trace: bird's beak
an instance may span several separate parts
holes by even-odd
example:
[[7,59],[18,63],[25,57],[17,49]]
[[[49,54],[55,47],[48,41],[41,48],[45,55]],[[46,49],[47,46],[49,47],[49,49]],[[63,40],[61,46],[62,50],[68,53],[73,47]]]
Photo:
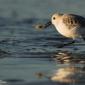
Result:
[[44,29],[48,27],[52,24],[50,20],[49,22],[48,22],[45,24],[39,24],[35,25],[35,28],[40,29]]
[[50,20],[49,22],[47,22],[44,26],[44,28],[46,28],[50,26],[52,24]]

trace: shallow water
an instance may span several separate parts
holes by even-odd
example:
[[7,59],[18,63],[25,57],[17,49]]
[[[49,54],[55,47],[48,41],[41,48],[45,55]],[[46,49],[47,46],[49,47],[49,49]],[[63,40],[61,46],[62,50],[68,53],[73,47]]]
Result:
[[[51,28],[41,31],[39,31],[32,27],[32,24],[34,24],[34,23],[28,24],[30,23],[23,22],[23,20],[19,21],[12,21],[12,19],[10,24],[10,22],[6,25],[5,26],[1,26],[1,31],[0,38],[1,36],[0,44],[1,48],[0,65],[0,83],[3,85],[20,85],[35,84],[32,82],[36,82],[34,83],[39,84],[39,82],[42,82],[42,85],[45,84],[65,84],[63,83],[50,81],[49,79],[45,77],[41,78],[42,79],[37,78],[36,73],[40,72],[44,73],[50,77],[51,76],[55,73],[54,71],[67,66],[63,66],[63,64],[59,64],[57,61],[55,62],[52,57],[53,56],[57,55],[58,52],[61,52],[65,50],[70,52],[82,54],[83,58],[84,56],[84,45],[78,43],[74,44],[79,48],[76,50],[74,48],[75,46],[73,45],[67,46],[63,48],[57,48],[58,45],[62,43],[62,40],[65,43],[69,42],[71,40],[66,39],[62,37],[58,34],[57,34],[55,30]],[[38,21],[35,22],[39,22],[39,18]],[[81,56],[77,57],[80,58]],[[16,23],[18,22],[19,24]],[[84,79],[83,76],[82,78]],[[11,24],[12,23],[14,24]],[[83,49],[80,49],[81,48]]]
[[[70,84],[85,85],[85,82],[82,82],[85,80],[84,76],[85,74],[84,70],[85,58],[85,44],[83,43],[75,43],[74,45],[66,46],[63,48],[58,48],[59,45],[63,43],[66,43],[72,40],[68,39],[67,39],[58,34],[54,28],[52,26],[47,29],[43,30],[38,30],[34,28],[34,25],[38,23],[44,23],[48,21],[49,21],[49,16],[55,12],[57,7],[57,11],[62,12],[74,13],[84,15],[85,13],[83,10],[84,10],[85,6],[85,1],[78,1],[70,0],[72,1],[64,0],[56,0],[52,1],[44,0],[16,0],[0,0],[0,13],[1,11],[0,18],[0,85],[32,85],[36,83],[37,84],[41,84],[42,81],[42,85],[48,84],[49,85],[62,84],[64,85],[69,84],[64,82],[62,83],[57,80],[56,82],[50,81],[52,80],[45,77],[45,76],[42,78],[41,79],[37,78],[36,73],[41,72],[45,74],[47,76],[51,78],[55,72],[62,68],[63,69],[67,72],[70,66],[74,68],[75,71],[78,66],[78,71],[76,72],[72,71],[73,77],[72,75],[73,80],[77,80],[80,82],[70,82]],[[66,51],[71,52],[74,54],[72,55],[64,55],[66,56],[60,55],[60,57],[68,57],[67,58],[67,60],[62,60],[62,58],[58,61],[55,61],[54,57],[52,56],[56,56],[58,53],[62,53],[62,51]],[[66,62],[68,61],[70,56],[75,58],[68,62],[68,63],[63,63],[62,65],[62,62]],[[76,74],[78,78],[78,79],[75,78]],[[70,64],[70,61],[71,62],[73,63]],[[66,79],[68,77],[67,75]],[[65,71],[60,71],[63,72]],[[83,61],[83,65],[82,63]],[[75,65],[76,63],[76,67]]]

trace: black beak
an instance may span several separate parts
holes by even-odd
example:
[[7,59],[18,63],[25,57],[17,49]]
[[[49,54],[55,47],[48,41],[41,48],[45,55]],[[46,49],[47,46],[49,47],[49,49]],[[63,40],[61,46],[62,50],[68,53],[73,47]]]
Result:
[[44,23],[44,28],[46,28],[50,26],[52,24],[50,20],[49,23],[48,21],[45,25]]

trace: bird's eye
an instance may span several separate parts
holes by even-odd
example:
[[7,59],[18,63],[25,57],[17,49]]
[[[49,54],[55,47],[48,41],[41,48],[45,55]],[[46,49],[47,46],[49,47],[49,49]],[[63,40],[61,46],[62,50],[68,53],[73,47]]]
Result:
[[53,17],[53,21],[54,20],[57,18]]

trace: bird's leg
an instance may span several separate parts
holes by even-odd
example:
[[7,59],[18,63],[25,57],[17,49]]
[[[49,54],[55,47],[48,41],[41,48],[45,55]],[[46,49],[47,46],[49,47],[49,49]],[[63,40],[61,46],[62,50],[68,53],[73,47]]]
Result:
[[73,41],[71,42],[67,42],[69,43],[59,45],[58,48],[62,48],[66,46],[71,45],[76,42],[77,43],[84,42],[84,38],[81,36],[77,37],[79,38],[73,38]]
[[73,40],[73,41],[68,43],[59,45],[58,48],[63,48],[64,47],[72,44],[76,42]]

